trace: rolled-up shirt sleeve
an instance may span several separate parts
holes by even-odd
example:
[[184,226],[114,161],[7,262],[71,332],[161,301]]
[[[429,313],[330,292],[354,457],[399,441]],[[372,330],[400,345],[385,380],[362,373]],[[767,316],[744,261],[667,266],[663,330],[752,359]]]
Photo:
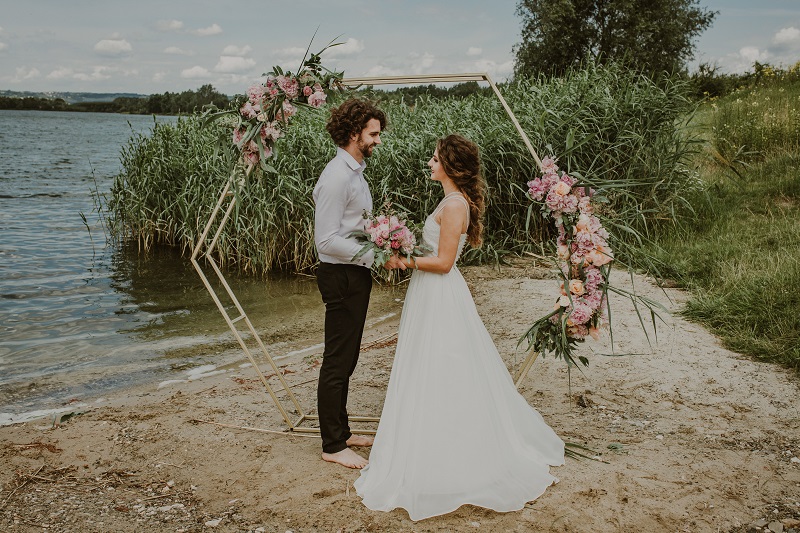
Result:
[[339,173],[329,173],[321,178],[317,188],[315,216],[315,229],[314,238],[318,253],[337,258],[344,262],[350,262],[362,247],[355,238],[350,238],[339,234],[343,217],[351,195],[350,183],[347,176]]

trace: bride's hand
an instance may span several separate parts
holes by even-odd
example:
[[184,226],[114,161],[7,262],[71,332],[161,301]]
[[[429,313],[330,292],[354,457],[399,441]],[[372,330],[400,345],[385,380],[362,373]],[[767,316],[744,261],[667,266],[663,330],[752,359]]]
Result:
[[404,270],[407,268],[404,262],[401,260],[399,256],[394,255],[385,263],[384,267],[390,270],[400,268],[398,269]]

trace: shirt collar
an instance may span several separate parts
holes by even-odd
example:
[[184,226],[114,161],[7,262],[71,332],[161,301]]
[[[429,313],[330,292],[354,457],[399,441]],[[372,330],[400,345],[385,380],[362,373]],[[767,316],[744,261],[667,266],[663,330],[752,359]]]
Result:
[[341,147],[337,147],[337,156],[341,156],[345,161],[350,168],[354,171],[363,171],[366,166],[365,160],[360,163],[348,152]]

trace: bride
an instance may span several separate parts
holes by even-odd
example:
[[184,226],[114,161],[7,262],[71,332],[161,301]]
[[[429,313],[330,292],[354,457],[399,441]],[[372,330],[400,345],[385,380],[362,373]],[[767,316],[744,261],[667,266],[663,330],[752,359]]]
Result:
[[467,240],[473,247],[482,244],[484,191],[477,145],[456,134],[440,139],[429,163],[432,179],[441,183],[445,197],[425,221],[422,240],[432,251],[422,257],[402,260],[405,267],[416,269],[411,279],[402,313],[396,353],[380,423],[368,463],[354,485],[365,506],[373,510],[406,509],[413,521],[451,512],[466,503],[503,512],[522,509],[526,503],[538,497],[557,479],[549,473],[549,467],[564,464],[564,443],[515,389],[510,375],[479,316],[466,283],[455,264]]

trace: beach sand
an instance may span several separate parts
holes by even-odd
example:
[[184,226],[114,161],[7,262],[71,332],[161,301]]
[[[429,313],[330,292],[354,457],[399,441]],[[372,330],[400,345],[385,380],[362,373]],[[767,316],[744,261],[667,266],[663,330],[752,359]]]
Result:
[[[649,326],[650,345],[630,300],[612,297],[614,358],[607,330],[601,341],[587,341],[579,350],[590,358],[590,367],[568,373],[563,360],[538,359],[519,390],[566,442],[585,446],[597,460],[568,458],[565,465],[551,470],[561,481],[522,510],[503,514],[467,505],[450,514],[418,522],[410,521],[405,511],[373,512],[362,505],[352,486],[359,472],[321,461],[319,438],[285,433],[282,417],[238,347],[209,356],[219,367],[197,379],[150,385],[120,392],[99,403],[66,412],[56,424],[52,417],[0,427],[0,531],[410,531],[693,531],[745,531],[756,519],[781,520],[788,529],[800,515],[800,380],[789,371],[726,350],[705,328],[669,314],[658,326],[657,339]],[[531,322],[551,309],[558,286],[547,270],[525,260],[512,266],[463,268],[480,312],[510,370],[514,372],[526,355],[515,351],[517,340]],[[350,413],[379,415],[391,367],[399,312],[386,319],[386,309],[371,310],[360,362],[351,382]],[[323,316],[313,317],[279,342],[272,356],[297,352],[278,361],[304,411],[314,413]],[[635,289],[678,311],[687,296],[676,288],[663,291],[642,277],[635,277]],[[631,288],[626,272],[614,272],[614,283]],[[259,432],[217,424],[277,431]]]

